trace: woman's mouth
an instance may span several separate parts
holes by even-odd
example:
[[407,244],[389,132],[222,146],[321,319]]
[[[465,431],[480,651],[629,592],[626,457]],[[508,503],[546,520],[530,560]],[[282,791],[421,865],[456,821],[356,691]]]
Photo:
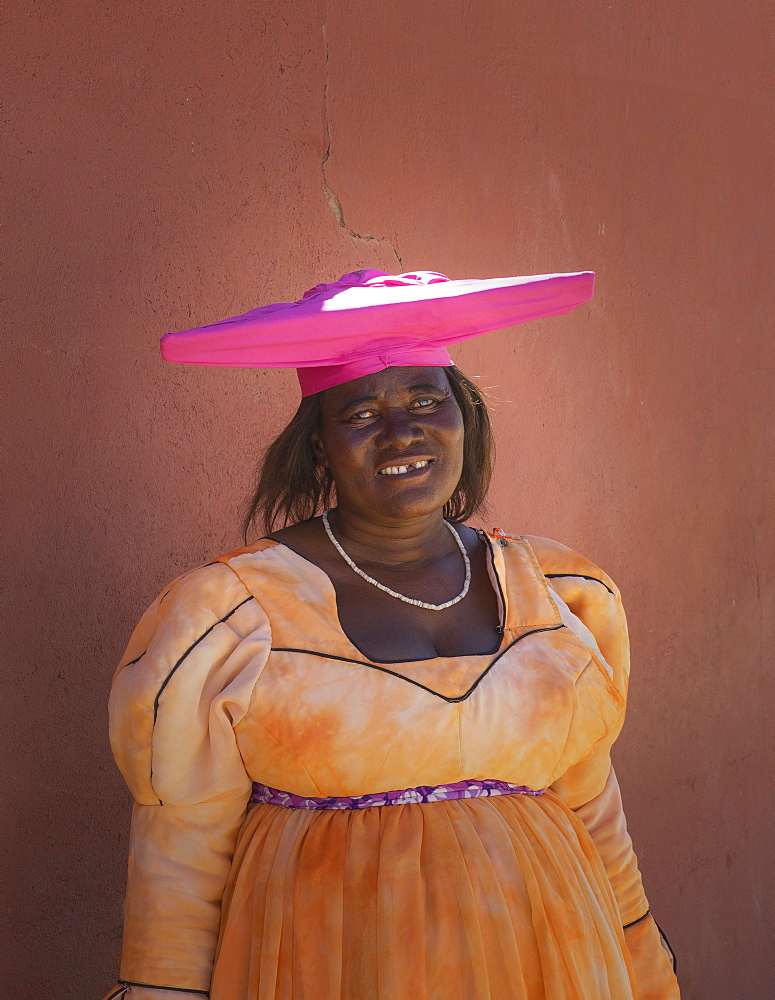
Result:
[[395,465],[379,470],[378,475],[403,475],[413,471],[418,471],[429,466],[432,460],[418,460],[418,461],[401,465]]

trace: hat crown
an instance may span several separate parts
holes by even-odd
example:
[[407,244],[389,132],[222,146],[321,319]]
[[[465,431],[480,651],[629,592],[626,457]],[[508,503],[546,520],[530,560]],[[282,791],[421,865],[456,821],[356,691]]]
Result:
[[373,269],[364,269],[342,275],[337,282],[320,283],[305,292],[301,299],[307,301],[321,297],[328,297],[345,288],[358,286],[381,287],[417,285],[427,285],[451,281],[446,275],[430,271],[418,271],[396,275]]

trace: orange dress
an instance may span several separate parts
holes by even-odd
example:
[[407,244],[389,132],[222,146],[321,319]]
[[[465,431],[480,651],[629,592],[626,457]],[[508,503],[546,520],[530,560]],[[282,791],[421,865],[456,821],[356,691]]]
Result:
[[[505,625],[502,647],[494,654],[383,664],[363,656],[339,626],[334,588],[323,571],[281,544],[265,540],[185,575],[163,593],[140,621],[116,676],[110,701],[113,751],[135,797],[121,979],[130,982],[207,992],[215,1000],[673,1000],[679,995],[672,967],[650,916],[610,760],[610,748],[622,725],[628,674],[627,630],[617,589],[600,570],[563,546],[545,539],[487,536],[490,570]],[[494,779],[546,791],[542,796],[510,795],[321,812],[248,802],[254,781],[304,797],[348,796],[469,780]]]

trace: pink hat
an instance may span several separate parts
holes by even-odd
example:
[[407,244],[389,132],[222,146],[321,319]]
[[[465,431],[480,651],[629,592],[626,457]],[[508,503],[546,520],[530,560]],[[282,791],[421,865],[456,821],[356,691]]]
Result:
[[585,272],[475,280],[453,280],[429,270],[392,276],[373,269],[344,274],[338,282],[317,285],[296,302],[267,305],[213,324],[166,335],[160,340],[162,357],[171,362],[217,366],[297,368],[303,396],[394,366],[450,366],[452,362],[445,345],[523,322],[568,312],[593,297],[594,273]]

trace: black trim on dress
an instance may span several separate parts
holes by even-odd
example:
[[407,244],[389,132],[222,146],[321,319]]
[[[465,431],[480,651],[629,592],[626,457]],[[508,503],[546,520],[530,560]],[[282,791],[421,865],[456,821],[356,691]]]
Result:
[[672,965],[674,974],[677,974],[677,957],[666,935],[660,926],[655,922],[657,928],[662,939],[666,945],[672,960]]
[[[523,639],[537,633],[565,628],[564,624],[552,626],[546,626],[533,629],[516,638],[495,656],[492,661],[467,691],[463,695],[452,697],[447,697],[419,682],[411,678],[373,662],[354,659],[320,651],[289,647],[271,647],[270,652],[278,652],[306,654],[321,658],[360,665],[388,674],[416,686],[437,697],[451,704],[463,702],[468,699],[484,678],[501,658],[515,645]],[[417,662],[415,661],[395,661],[399,662]]]
[[166,986],[129,981],[119,980],[122,985],[130,987],[135,986],[145,988],[166,990],[178,992],[192,993],[207,997],[209,997],[209,991],[205,991],[201,990]]
[[[674,974],[677,972],[677,957],[667,937],[661,927],[654,921],[661,938],[666,946],[671,958],[672,967]],[[644,914],[635,920],[623,926],[624,931],[625,930],[639,923],[651,915],[650,909],[647,909]]]
[[547,579],[556,578],[578,578],[596,582],[603,586],[612,596],[616,596],[613,590],[608,585],[598,578],[589,575],[566,573],[545,573],[544,575]]
[[626,929],[635,925],[639,923],[645,919],[650,915],[650,909],[647,909],[641,916],[632,921],[625,925],[623,925],[623,929]]
[[[146,655],[147,649],[134,660],[128,662],[121,667],[121,669],[125,669],[127,667],[135,664]],[[171,592],[174,587],[170,586],[167,591],[163,593],[159,599],[157,607],[162,603]],[[205,564],[204,569],[219,564],[218,560]],[[229,618],[229,615],[225,616]]]
[[226,621],[244,605],[255,598],[251,595],[240,603],[222,618],[214,623],[192,643],[175,664],[163,682],[154,700],[154,712],[153,717],[155,726],[157,719],[160,698],[167,685],[176,671],[187,657],[193,650],[216,626]]

